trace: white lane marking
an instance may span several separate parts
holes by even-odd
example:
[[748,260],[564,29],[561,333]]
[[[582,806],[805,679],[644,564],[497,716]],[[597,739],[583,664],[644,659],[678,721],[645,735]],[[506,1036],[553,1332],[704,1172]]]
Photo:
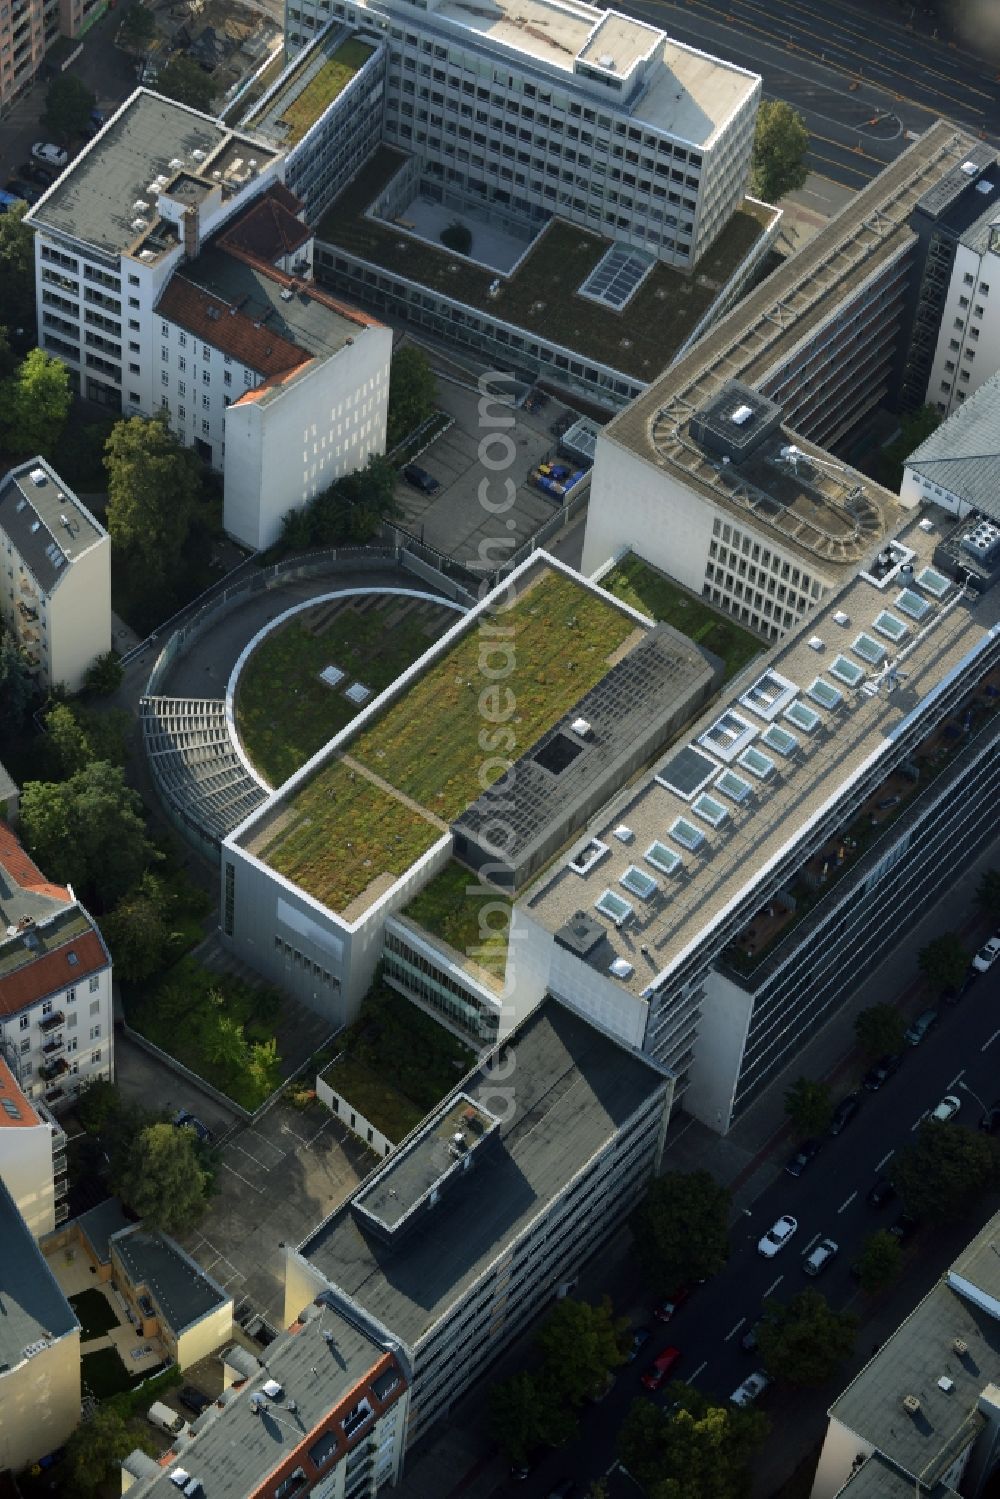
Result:
[[926,1112],[916,1119],[916,1121],[911,1125],[910,1130],[911,1133],[915,1131],[924,1121],[926,1117]]
[[801,1251],[803,1255],[808,1254],[809,1250],[820,1240],[821,1235],[817,1232],[804,1247]]
[[858,1195],[856,1189],[837,1210],[838,1214],[842,1213],[854,1200]]
[[981,1052],[984,1052],[1000,1035],[1000,1030],[997,1030],[984,1042],[981,1048]]
[[239,1179],[245,1186],[249,1187],[260,1195],[264,1194],[265,1189],[256,1185],[248,1180],[226,1162],[221,1162],[222,1167]]
[[894,1150],[890,1150],[875,1167],[875,1171],[879,1172],[894,1155]]
[[770,1297],[784,1278],[783,1274],[779,1276],[773,1283],[763,1294],[763,1299]]
[[965,1074],[966,1069],[962,1069],[951,1081],[947,1086],[947,1090],[951,1090]]
[[728,1343],[746,1322],[746,1317],[744,1316],[736,1323],[729,1333],[725,1336],[723,1341]]
[[694,1372],[685,1382],[690,1386],[693,1382],[707,1366],[707,1361],[703,1361],[701,1365]]

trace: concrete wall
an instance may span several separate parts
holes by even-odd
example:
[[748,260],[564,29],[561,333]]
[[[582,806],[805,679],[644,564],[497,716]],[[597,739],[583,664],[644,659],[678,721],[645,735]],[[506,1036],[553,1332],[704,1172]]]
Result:
[[111,622],[110,538],[106,534],[64,571],[48,603],[48,681],[53,684],[62,684],[72,693],[81,689],[86,671],[96,657],[109,651],[112,643]]
[[588,576],[627,546],[699,595],[704,581],[714,518],[722,514],[711,502],[604,435],[597,442],[581,569]]
[[380,1155],[387,1156],[396,1144],[374,1126],[342,1095],[336,1092],[321,1074],[316,1079],[316,1094],[318,1099],[337,1116],[358,1139]]
[[0,1127],[0,1178],[13,1198],[27,1225],[37,1240],[55,1229],[55,1203],[53,1173],[53,1136],[49,1123],[41,1122],[30,1126]]
[[695,1053],[690,1066],[689,1086],[684,1095],[684,1109],[714,1130],[727,1130],[731,1120],[732,1104],[753,1006],[752,997],[724,975],[712,970],[706,977]]
[[211,1311],[177,1336],[175,1357],[179,1368],[184,1370],[216,1351],[224,1343],[231,1340],[233,1335],[233,1301],[230,1297],[226,1302]]
[[0,1375],[0,1466],[17,1472],[64,1444],[79,1422],[81,1402],[80,1335],[77,1329],[58,1339],[12,1369]]
[[546,992],[550,991],[579,1013],[624,1043],[639,1049],[643,1048],[649,1011],[647,1002],[632,994],[620,983],[598,971],[554,941],[552,935],[533,918],[527,905],[517,904],[512,913],[506,994],[502,1034],[532,1010]]
[[851,1474],[854,1461],[858,1454],[870,1455],[875,1450],[872,1444],[863,1440],[836,1418],[831,1417],[811,1492],[810,1499],[833,1499]]

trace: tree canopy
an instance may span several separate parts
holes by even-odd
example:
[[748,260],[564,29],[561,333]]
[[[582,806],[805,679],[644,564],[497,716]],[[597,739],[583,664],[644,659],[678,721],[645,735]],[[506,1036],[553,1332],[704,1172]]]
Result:
[[99,1404],[89,1417],[76,1426],[67,1443],[66,1465],[72,1480],[73,1494],[90,1495],[104,1489],[110,1480],[117,1476],[118,1464],[138,1447],[155,1457],[163,1446],[144,1421],[131,1419],[124,1400],[113,1399]]
[[24,340],[33,341],[35,325],[34,229],[24,221],[29,205],[21,202],[7,206],[7,211],[0,216],[0,325],[15,337],[18,347],[24,348]]
[[804,1136],[822,1135],[829,1129],[832,1118],[833,1108],[829,1085],[825,1082],[800,1076],[785,1092],[785,1111],[797,1131]]
[[5,734],[23,728],[39,690],[25,655],[13,638],[0,628],[0,744],[5,744]]
[[669,1387],[669,1410],[644,1399],[635,1400],[620,1429],[618,1444],[619,1458],[648,1499],[742,1499],[746,1492],[751,1458],[768,1434],[770,1422],[762,1412],[728,1405],[723,1406],[695,1388],[677,1382]]
[[904,1047],[905,1023],[898,1009],[894,1005],[882,1003],[871,1006],[858,1013],[855,1022],[855,1033],[859,1046],[867,1058],[876,1058],[886,1054],[898,1054]]
[[387,445],[390,449],[400,442],[432,414],[436,399],[436,382],[426,355],[418,346],[405,344],[392,356],[387,423]]
[[[32,348],[14,372],[0,387],[0,434],[7,450],[17,453],[54,455],[72,402],[68,371],[65,365],[39,348]],[[0,216],[0,224],[6,216]]]
[[493,1436],[510,1462],[515,1464],[527,1462],[536,1449],[546,1444],[555,1445],[572,1436],[576,1427],[576,1420],[546,1388],[544,1382],[525,1371],[521,1371],[492,1385],[489,1397],[489,1423]]
[[152,586],[170,584],[183,564],[183,551],[201,494],[201,465],[196,455],[171,432],[164,412],[150,419],[135,417],[117,422],[108,440],[105,459],[108,476],[107,526],[114,546],[127,557],[128,565],[143,569]]
[[892,1163],[889,1173],[908,1213],[920,1222],[945,1223],[957,1220],[973,1209],[982,1196],[1000,1182],[1000,1153],[994,1138],[980,1131],[968,1129],[953,1121],[945,1122],[931,1119],[923,1122],[917,1132],[915,1141],[899,1152]]
[[169,948],[171,935],[166,916],[170,899],[162,880],[150,870],[146,870],[135,890],[125,895],[102,921],[102,931],[111,953],[117,978],[129,982],[143,982],[162,971]]
[[287,512],[282,520],[281,549],[298,550],[314,547],[364,543],[377,534],[383,517],[396,514],[395,496],[396,470],[383,455],[372,455],[364,468],[336,480],[304,507]]
[[103,760],[121,766],[125,761],[127,736],[131,733],[132,721],[126,710],[117,709],[99,713],[77,702],[59,701],[46,711],[43,718],[47,736],[46,747],[52,760],[52,771],[57,776],[68,777],[96,761]]
[[763,100],[759,106],[751,164],[751,191],[757,197],[769,203],[776,203],[784,196],[803,187],[808,177],[808,167],[805,160],[809,147],[809,134],[802,116],[787,102],[780,100]]
[[135,3],[127,11],[123,20],[120,31],[120,39],[124,45],[138,47],[150,41],[156,33],[156,24],[154,16],[142,3]]
[[154,1123],[140,1131],[114,1184],[124,1201],[149,1227],[178,1232],[191,1227],[204,1211],[209,1176],[199,1162],[196,1138],[191,1130],[179,1129],[168,1123]]
[[879,1230],[866,1238],[854,1267],[860,1285],[867,1294],[874,1294],[888,1286],[898,1277],[902,1264],[902,1249],[898,1238],[886,1230]]
[[97,696],[108,696],[115,692],[122,682],[124,671],[121,660],[117,652],[113,649],[96,656],[87,669],[84,678],[84,690]]
[[91,112],[96,106],[96,96],[79,77],[70,73],[56,75],[48,85],[42,122],[49,136],[56,141],[67,141],[84,133],[90,121]]
[[669,1294],[680,1284],[706,1278],[719,1272],[728,1260],[730,1193],[705,1170],[689,1173],[669,1172],[651,1181],[644,1200],[633,1216],[632,1226],[638,1252],[654,1294]]
[[212,105],[218,91],[218,86],[200,65],[188,57],[179,55],[172,58],[160,72],[156,81],[156,91],[180,103],[205,113],[212,113]]
[[621,1346],[626,1322],[615,1318],[610,1300],[606,1298],[596,1305],[566,1297],[557,1302],[545,1320],[538,1334],[536,1345],[542,1357],[542,1383],[569,1406],[578,1406],[603,1387],[610,1372],[626,1361]]
[[809,1287],[784,1304],[771,1300],[764,1303],[765,1314],[758,1330],[758,1344],[764,1368],[774,1378],[796,1386],[823,1385],[853,1349],[858,1320],[850,1314],[834,1311],[820,1292]]
[[958,935],[950,932],[943,934],[923,947],[918,953],[918,965],[934,992],[939,995],[951,988],[958,988],[964,979],[970,960],[970,955]]

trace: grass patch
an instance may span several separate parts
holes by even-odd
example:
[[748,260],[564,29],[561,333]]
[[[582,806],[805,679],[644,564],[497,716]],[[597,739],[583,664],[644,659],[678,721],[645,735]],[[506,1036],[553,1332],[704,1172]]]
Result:
[[81,1325],[81,1343],[104,1335],[119,1325],[118,1318],[104,1295],[95,1288],[91,1288],[67,1298]]
[[[323,605],[271,632],[254,652],[240,676],[236,700],[237,725],[245,750],[256,767],[274,787],[282,784],[361,710],[343,695],[349,684],[359,679],[377,694],[393,681],[458,617],[453,611],[434,604],[389,597],[372,608],[368,599],[347,601],[319,631],[314,627],[318,617],[332,605]],[[347,673],[338,688],[331,688],[319,679],[319,673],[331,664]]]
[[726,665],[726,681],[737,674],[757,655],[767,648],[764,643],[729,617],[688,591],[631,552],[602,578],[601,586],[619,599],[659,621],[665,622],[722,659]]
[[[81,1377],[84,1390],[99,1400],[121,1395],[127,1395],[136,1390],[150,1377],[150,1371],[130,1375],[118,1353],[113,1347],[82,1354],[81,1359]],[[143,1341],[137,1338],[137,1346]]]
[[[501,980],[505,974],[509,932],[511,901],[501,891],[483,884],[468,870],[453,861],[424,887],[403,912],[409,919],[448,943],[461,954],[474,957],[474,961]],[[488,919],[489,933],[484,937],[480,927],[480,914],[487,903],[491,908]],[[500,914],[496,909],[496,902],[502,903],[507,913],[501,930],[493,930],[502,924]],[[470,889],[480,893],[469,894]]]
[[295,796],[288,811],[289,820],[270,843],[265,843],[260,857],[334,911],[342,911],[382,873],[398,877],[440,838],[442,830],[364,777],[352,771],[338,758],[324,768]]
[[[287,102],[283,103],[278,99],[270,101],[248,124],[259,124],[264,115],[277,113],[278,123],[287,127],[283,145],[290,146],[296,145],[371,56],[374,48],[355,39],[349,39],[336,50],[300,91],[296,92],[298,80],[293,76],[286,88]],[[310,66],[314,59],[310,57],[305,66]]]
[[383,983],[376,983],[365,999],[358,1020],[342,1035],[342,1055],[324,1071],[324,1080],[385,1136],[396,1144],[438,1104],[474,1064],[475,1052]]
[[249,1111],[269,1097],[280,1081],[281,1068],[274,1031],[283,1000],[277,990],[250,985],[233,976],[205,969],[189,955],[176,964],[151,991],[126,996],[126,1018],[133,1028]]
[[[764,230],[756,211],[739,209],[690,274],[658,263],[622,313],[577,296],[578,288],[609,248],[611,241],[555,217],[514,273],[502,279],[497,296],[487,295],[496,273],[455,257],[448,251],[399,232],[390,224],[365,218],[365,211],[406,158],[389,148],[381,146],[327,212],[317,231],[317,239],[466,303],[644,381],[653,380],[711,305],[713,300]],[[318,257],[318,275],[323,278],[322,257]]]

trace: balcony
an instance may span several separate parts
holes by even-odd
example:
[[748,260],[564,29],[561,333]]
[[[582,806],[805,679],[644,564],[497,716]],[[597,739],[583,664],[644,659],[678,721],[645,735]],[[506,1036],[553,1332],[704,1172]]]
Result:
[[69,1063],[63,1058],[58,1058],[52,1061],[44,1063],[39,1067],[39,1075],[45,1082],[49,1082],[63,1075],[69,1071]]
[[66,1202],[56,1203],[54,1215],[55,1225],[58,1226],[66,1222],[69,1217],[69,1204]]
[[44,1034],[49,1034],[64,1024],[65,1017],[63,1011],[57,1011],[44,1016],[40,1022],[40,1028]]
[[65,1044],[63,1036],[59,1035],[53,1037],[42,1046],[42,1053],[46,1058],[50,1058],[54,1057],[63,1051]]

